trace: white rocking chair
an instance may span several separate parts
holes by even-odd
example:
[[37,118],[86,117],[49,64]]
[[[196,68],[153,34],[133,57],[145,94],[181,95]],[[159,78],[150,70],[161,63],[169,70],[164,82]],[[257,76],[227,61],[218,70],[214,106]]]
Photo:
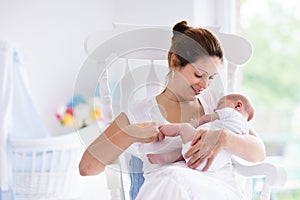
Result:
[[[114,29],[91,35],[85,40],[85,48],[90,57],[85,65],[97,65],[98,75],[100,72],[100,94],[102,99],[104,120],[107,125],[113,120],[113,113],[118,114],[123,109],[127,108],[126,102],[148,96],[158,92],[163,88],[165,77],[168,71],[167,62],[161,60],[166,60],[172,34],[171,28],[161,27],[140,26],[120,24],[115,24]],[[250,58],[252,54],[252,45],[245,39],[236,35],[222,33],[218,28],[212,27],[206,27],[215,33],[221,41],[225,50],[225,60],[224,65],[219,73],[219,80],[214,82],[210,87],[216,97],[220,97],[226,93],[235,91],[235,86],[236,82],[235,77],[237,66],[245,64]],[[248,163],[238,158],[232,160],[235,171],[239,174],[248,178],[248,187],[244,192],[247,199],[252,199],[252,187],[251,180],[255,177],[265,177],[264,184],[260,196],[261,200],[266,200],[270,199],[271,187],[284,185],[286,178],[286,173],[284,168],[278,165],[266,162],[256,163]],[[127,194],[123,191],[129,187],[123,183],[126,179],[121,172],[121,167],[127,167],[125,156],[123,154],[112,165],[106,167],[107,183],[111,195],[111,199],[127,199]],[[159,67],[160,74],[156,73],[156,67]],[[161,73],[162,69],[164,64],[165,73]],[[116,66],[118,66],[117,70],[112,69]],[[218,88],[218,90],[213,90],[213,88]],[[126,66],[122,68],[122,64]]]

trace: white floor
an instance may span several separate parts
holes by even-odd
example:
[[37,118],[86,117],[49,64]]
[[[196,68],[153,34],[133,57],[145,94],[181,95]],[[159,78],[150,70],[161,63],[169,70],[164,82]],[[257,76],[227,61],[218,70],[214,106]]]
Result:
[[[72,200],[111,200],[110,196],[108,188],[107,188],[105,172],[95,176],[80,177],[81,179],[79,184],[75,184],[74,187],[71,192],[76,195],[76,196],[80,194],[81,198],[75,198],[77,199],[72,198]],[[0,191],[0,200],[11,200],[15,199],[16,200],[39,200],[37,199],[46,200],[52,199],[54,198],[49,198],[45,196],[39,196],[42,194],[38,194],[37,193],[38,197],[32,197],[28,198],[28,197],[19,196],[14,198],[11,193],[2,193],[2,191]],[[82,191],[73,191],[79,188]]]
[[[83,194],[81,199],[79,200],[110,200],[110,194],[107,186],[105,173],[104,172],[100,174],[95,176],[93,176],[83,177]],[[129,194],[130,180],[128,175],[127,177],[124,173],[122,177],[123,178],[124,190],[127,191],[124,195],[125,195],[125,199],[130,199]]]
[[94,176],[83,177],[83,195],[81,199],[82,200],[108,200],[110,199],[110,195],[108,190],[106,182],[106,178],[105,173],[101,173],[100,175]]

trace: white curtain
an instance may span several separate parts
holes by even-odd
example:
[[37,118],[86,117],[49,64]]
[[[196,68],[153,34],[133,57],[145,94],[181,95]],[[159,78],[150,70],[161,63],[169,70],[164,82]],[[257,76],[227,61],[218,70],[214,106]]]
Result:
[[12,102],[13,84],[11,84],[13,79],[12,77],[13,73],[13,68],[8,66],[13,66],[13,60],[11,57],[13,54],[13,48],[6,42],[0,40],[0,190],[5,191],[9,189],[9,177],[7,147],[7,141],[9,129],[10,116],[11,112]]
[[49,137],[48,132],[34,106],[30,93],[28,83],[26,80],[25,69],[20,54],[14,46],[14,45],[6,41],[0,41],[0,190],[4,191],[9,189],[9,176],[10,172],[9,167],[8,146],[9,140],[19,139]]

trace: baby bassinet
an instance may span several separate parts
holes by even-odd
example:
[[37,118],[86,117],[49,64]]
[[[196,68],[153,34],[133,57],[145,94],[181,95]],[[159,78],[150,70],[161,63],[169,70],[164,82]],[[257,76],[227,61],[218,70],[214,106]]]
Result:
[[25,199],[32,200],[49,199],[53,200],[66,199],[73,199],[80,198],[81,192],[81,179],[78,168],[79,161],[83,152],[83,147],[76,132],[69,133],[59,136],[51,136],[36,110],[30,94],[29,87],[22,58],[19,52],[14,45],[9,42],[0,40],[0,122],[0,200]]
[[61,136],[57,136],[50,138],[14,140],[10,142],[12,151],[11,150],[12,158],[12,184],[14,199],[56,199],[54,200],[63,199],[75,199],[80,197],[81,193],[81,178],[78,169],[78,164],[83,152],[83,147],[80,142],[79,138],[75,132]]

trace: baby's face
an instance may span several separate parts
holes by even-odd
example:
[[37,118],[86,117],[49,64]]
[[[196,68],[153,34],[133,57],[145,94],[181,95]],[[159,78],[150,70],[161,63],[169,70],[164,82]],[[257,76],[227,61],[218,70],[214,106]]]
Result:
[[218,102],[217,106],[215,110],[221,109],[226,107],[235,108],[235,102],[233,100],[223,97],[218,101]]

